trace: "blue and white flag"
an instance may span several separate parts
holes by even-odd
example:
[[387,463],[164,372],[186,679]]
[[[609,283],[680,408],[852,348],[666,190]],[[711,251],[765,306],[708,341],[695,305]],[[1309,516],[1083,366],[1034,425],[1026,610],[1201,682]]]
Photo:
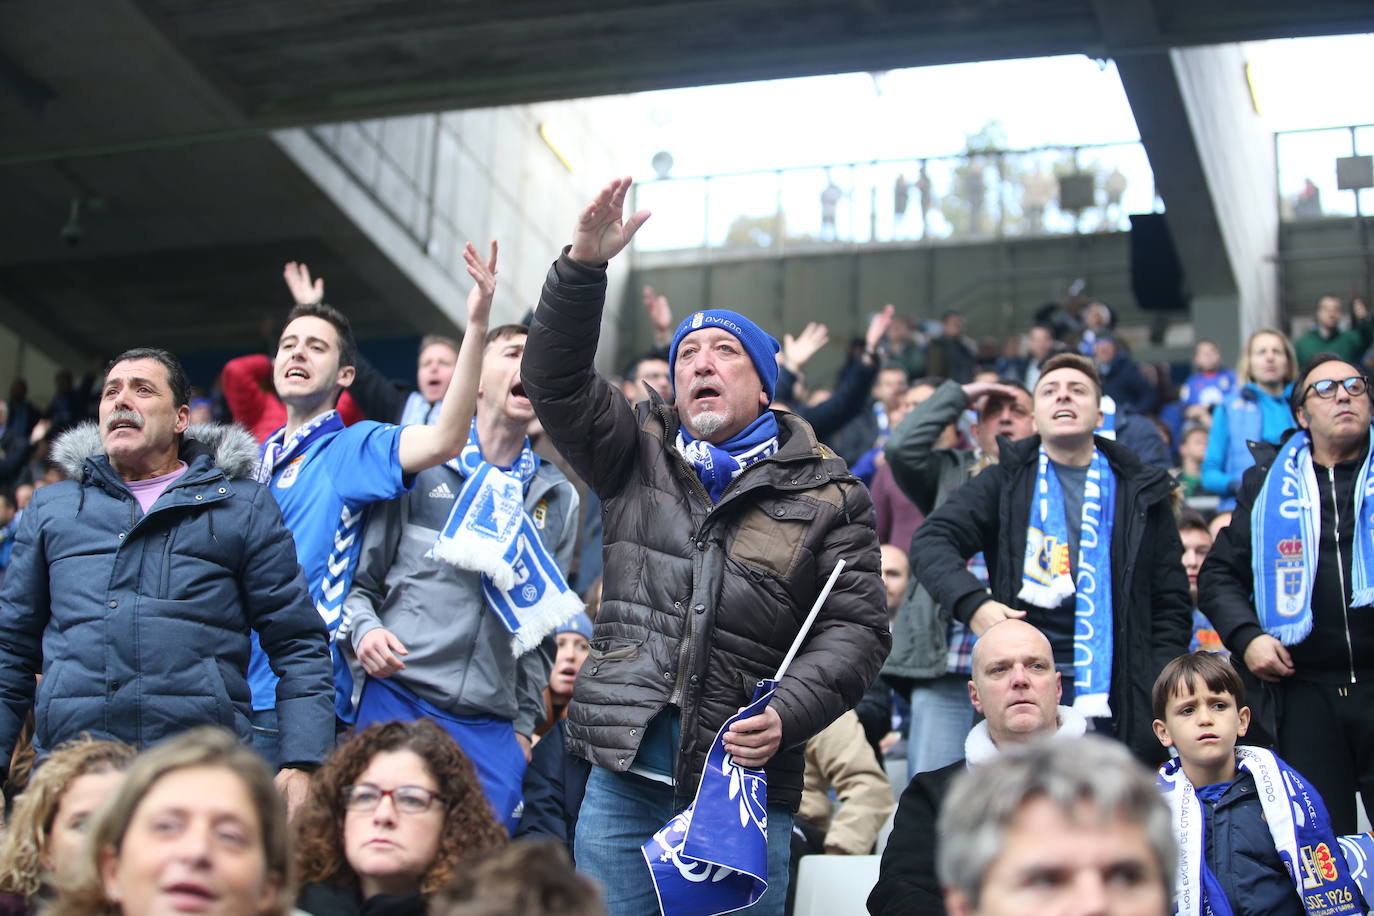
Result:
[[724,750],[723,736],[736,721],[761,714],[773,696],[778,681],[769,679],[758,682],[752,703],[722,724],[709,751],[694,801],[642,846],[663,916],[715,916],[753,905],[767,889],[767,781],[764,771],[742,767]]
[[1338,838],[1342,853],[1353,879],[1366,901],[1374,897],[1374,834],[1363,833],[1351,835],[1343,835]]

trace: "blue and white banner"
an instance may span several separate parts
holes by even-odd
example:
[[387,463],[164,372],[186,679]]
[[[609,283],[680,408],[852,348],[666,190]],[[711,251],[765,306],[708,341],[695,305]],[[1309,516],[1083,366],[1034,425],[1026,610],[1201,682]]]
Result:
[[764,771],[742,767],[724,750],[723,737],[735,722],[761,714],[771,699],[778,683],[771,679],[758,682],[752,703],[724,723],[712,743],[694,801],[643,845],[642,852],[650,870],[662,916],[719,916],[754,904],[767,888],[767,783]]

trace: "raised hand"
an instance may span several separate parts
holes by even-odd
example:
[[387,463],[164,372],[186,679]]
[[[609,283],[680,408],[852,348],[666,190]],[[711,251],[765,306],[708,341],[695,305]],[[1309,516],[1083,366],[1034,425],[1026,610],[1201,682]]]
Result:
[[818,351],[828,342],[828,328],[824,323],[811,322],[795,337],[785,333],[782,343],[783,364],[791,371],[795,373]]
[[895,306],[887,303],[871,320],[865,335],[865,349],[869,352],[876,352],[877,348],[884,338],[889,328],[895,314]]
[[497,241],[491,241],[489,261],[483,262],[474,245],[469,241],[462,252],[468,274],[474,279],[475,284],[468,297],[467,303],[469,324],[475,322],[484,327],[488,321],[496,287],[498,245]]
[[283,277],[296,305],[315,304],[323,301],[324,293],[324,282],[322,277],[312,279],[308,266],[304,263],[289,262],[284,266]]
[[962,386],[969,407],[977,409],[981,407],[981,403],[987,396],[995,394],[1003,397],[1016,398],[1020,390],[1010,385],[994,382],[972,382]]
[[668,298],[655,290],[652,286],[646,285],[643,289],[643,303],[654,329],[656,343],[665,344],[671,341],[673,331],[671,310]]
[[584,265],[597,266],[607,262],[627,246],[639,228],[651,216],[648,210],[637,211],[627,221],[624,216],[625,197],[633,181],[627,177],[614,180],[604,187],[581,213],[575,226],[570,256]]

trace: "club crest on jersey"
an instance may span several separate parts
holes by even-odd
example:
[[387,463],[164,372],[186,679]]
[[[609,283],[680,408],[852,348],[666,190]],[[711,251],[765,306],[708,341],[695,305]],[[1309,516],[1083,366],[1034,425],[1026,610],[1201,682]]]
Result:
[[285,489],[291,487],[296,481],[301,465],[305,459],[304,454],[292,460],[282,472],[275,485],[278,489]]

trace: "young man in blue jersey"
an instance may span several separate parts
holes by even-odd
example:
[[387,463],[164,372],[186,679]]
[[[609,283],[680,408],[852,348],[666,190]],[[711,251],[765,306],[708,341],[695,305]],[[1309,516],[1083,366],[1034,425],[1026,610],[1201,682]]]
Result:
[[[273,363],[274,390],[287,408],[287,423],[265,441],[258,477],[271,490],[294,537],[310,596],[333,637],[338,634],[343,606],[360,547],[364,509],[373,502],[397,496],[411,487],[414,474],[456,457],[464,445],[474,410],[483,345],[495,285],[497,246],[493,242],[489,260],[484,262],[470,242],[463,251],[468,272],[476,283],[467,301],[468,323],[457,365],[438,418],[433,424],[403,426],[366,420],[345,428],[334,407],[339,395],[353,382],[356,347],[347,317],[325,304],[298,305],[289,313]],[[271,763],[276,755],[275,675],[256,645],[248,676],[253,695],[255,745]],[[352,679],[345,662],[335,651],[336,711],[345,721],[351,720]]]

